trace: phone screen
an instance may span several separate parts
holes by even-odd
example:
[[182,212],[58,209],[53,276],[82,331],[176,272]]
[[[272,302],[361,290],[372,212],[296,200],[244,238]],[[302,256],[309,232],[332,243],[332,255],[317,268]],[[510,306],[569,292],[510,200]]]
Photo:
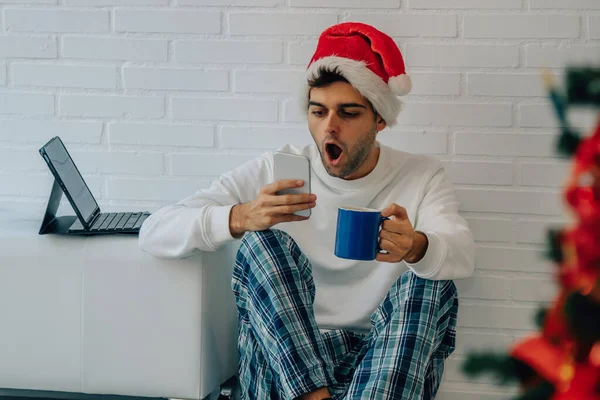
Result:
[[[274,160],[273,181],[285,180],[289,179],[300,180],[304,181],[304,186],[295,188],[285,189],[277,193],[278,195],[287,194],[303,194],[311,192],[311,177],[310,160],[306,156],[280,152],[277,152],[273,154]],[[310,216],[310,209],[301,211],[294,213],[303,216]]]
[[66,190],[72,198],[74,204],[85,221],[88,221],[98,207],[98,205],[63,144],[59,139],[54,139],[44,147],[45,152],[48,158],[48,162],[52,164],[56,172],[62,181]]

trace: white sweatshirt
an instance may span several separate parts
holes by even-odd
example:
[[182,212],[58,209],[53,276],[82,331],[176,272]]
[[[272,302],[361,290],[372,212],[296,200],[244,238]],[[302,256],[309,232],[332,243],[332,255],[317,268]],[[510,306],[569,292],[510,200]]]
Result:
[[[373,171],[363,178],[348,181],[328,175],[323,165],[316,146],[312,145],[304,148],[285,146],[279,150],[308,156],[311,161],[311,190],[318,198],[309,221],[277,224],[274,228],[290,233],[311,263],[316,291],[314,307],[315,317],[320,329],[345,329],[367,333],[370,328],[370,317],[398,277],[409,268],[419,277],[436,280],[452,280],[470,276],[474,268],[474,242],[466,221],[458,213],[459,204],[441,163],[432,157],[403,152],[382,145],[378,162]],[[233,205],[249,202],[256,198],[261,188],[273,180],[273,157],[271,152],[254,159],[225,174],[209,188],[198,192],[174,205],[165,207],[152,214],[143,225],[139,236],[140,248],[158,257],[185,257],[198,250],[213,251],[225,243],[234,240],[229,229],[229,214]],[[367,207],[381,210],[393,202],[405,208],[413,227],[427,235],[429,243],[425,257],[414,265],[403,262],[393,264],[374,261],[356,261],[337,258],[334,254],[337,208],[341,206]]]

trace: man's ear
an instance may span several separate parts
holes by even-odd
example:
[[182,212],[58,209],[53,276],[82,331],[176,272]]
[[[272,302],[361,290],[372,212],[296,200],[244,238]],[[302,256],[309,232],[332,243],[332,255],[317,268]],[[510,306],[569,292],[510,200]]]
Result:
[[377,124],[377,131],[379,132],[383,130],[387,125],[386,121],[379,115],[378,114],[376,118]]

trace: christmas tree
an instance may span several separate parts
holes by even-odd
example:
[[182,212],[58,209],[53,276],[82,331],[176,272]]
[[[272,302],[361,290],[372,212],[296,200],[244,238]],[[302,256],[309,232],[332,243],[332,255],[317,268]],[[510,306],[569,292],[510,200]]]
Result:
[[521,389],[518,400],[600,400],[600,118],[595,129],[589,135],[583,135],[570,126],[567,117],[569,107],[600,107],[600,68],[568,68],[566,72],[565,89],[561,91],[553,85],[551,74],[546,72],[543,77],[556,115],[560,123],[561,131],[557,145],[558,152],[563,156],[573,158],[570,175],[565,184],[564,198],[568,213],[572,214],[574,222],[568,226],[548,232],[548,256],[556,264],[555,275],[559,288],[558,293],[549,308],[541,310],[536,319],[540,331],[512,346],[507,354],[485,353],[470,353],[462,368],[466,375],[473,377],[484,374],[493,374],[500,384],[517,382]]

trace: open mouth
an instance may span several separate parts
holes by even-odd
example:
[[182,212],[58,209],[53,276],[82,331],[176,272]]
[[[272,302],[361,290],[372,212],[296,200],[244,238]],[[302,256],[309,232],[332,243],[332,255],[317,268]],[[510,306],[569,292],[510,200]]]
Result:
[[327,154],[329,159],[332,164],[336,164],[338,162],[342,155],[343,151],[341,147],[333,143],[327,143],[325,147]]

